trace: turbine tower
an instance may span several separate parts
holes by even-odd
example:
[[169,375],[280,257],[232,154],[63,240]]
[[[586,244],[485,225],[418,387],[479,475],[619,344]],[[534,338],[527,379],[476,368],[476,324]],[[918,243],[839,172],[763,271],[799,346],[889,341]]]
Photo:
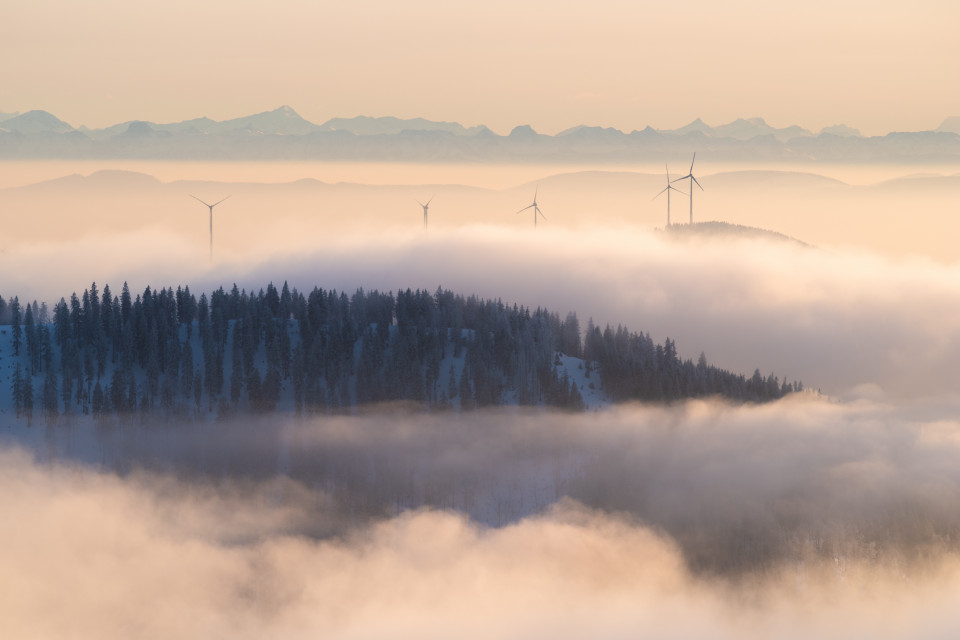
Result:
[[537,222],[537,217],[538,213],[544,220],[547,220],[545,216],[539,208],[538,204],[536,199],[538,191],[538,186],[535,190],[535,195],[532,204],[527,206],[516,212],[517,214],[533,207],[534,211],[534,225],[536,228]]
[[692,188],[694,183],[703,190],[701,185],[693,175],[692,171],[695,160],[696,153],[694,152],[689,173],[685,176],[673,180],[673,182],[690,178],[690,192],[689,196],[690,200],[690,224],[693,224],[693,190]]
[[189,195],[209,208],[210,243],[210,259],[212,262],[213,252],[213,208],[230,197],[229,195],[216,203],[210,204],[191,194]]
[[426,204],[422,203],[417,200],[417,202],[423,209],[423,213],[424,217],[423,219],[424,229],[427,229],[428,223],[428,211],[430,203],[435,196],[432,196],[427,202]]
[[667,227],[671,226],[670,209],[670,191],[677,191],[682,194],[687,195],[680,190],[672,186],[671,183],[668,166],[665,163],[667,182],[667,186],[652,199],[653,201],[665,192],[667,193]]

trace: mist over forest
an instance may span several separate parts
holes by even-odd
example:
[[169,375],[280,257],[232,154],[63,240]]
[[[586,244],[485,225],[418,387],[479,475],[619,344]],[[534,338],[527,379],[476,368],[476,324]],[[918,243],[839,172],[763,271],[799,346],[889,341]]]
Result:
[[[3,636],[61,637],[69,633],[114,637],[302,636],[539,637],[623,636],[656,627],[670,637],[948,637],[955,628],[960,490],[955,362],[960,361],[960,276],[948,212],[957,183],[950,173],[861,183],[794,171],[717,171],[715,166],[700,179],[691,227],[687,199],[674,195],[668,229],[662,177],[652,170],[549,173],[494,188],[467,172],[459,187],[425,181],[391,185],[369,176],[352,182],[161,181],[144,174],[98,173],[0,189],[9,241],[3,246],[0,323],[0,506],[18,526],[0,528],[0,561],[9,570],[0,597],[17,605],[0,623]],[[209,258],[208,212],[191,194],[216,202],[213,259]],[[535,193],[546,217],[535,229],[524,208]],[[21,344],[14,350],[13,300],[19,307]],[[21,393],[29,377],[34,398],[29,420]],[[930,215],[921,225],[900,216],[919,207]],[[432,197],[428,227],[418,203]]]

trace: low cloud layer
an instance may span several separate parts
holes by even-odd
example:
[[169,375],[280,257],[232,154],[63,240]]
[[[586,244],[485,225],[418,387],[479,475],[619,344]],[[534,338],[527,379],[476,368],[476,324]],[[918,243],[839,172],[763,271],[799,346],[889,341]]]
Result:
[[[279,448],[295,444],[300,456],[289,463],[289,477],[256,478],[237,471],[196,473],[182,459],[154,460],[155,470],[116,475],[68,461],[41,463],[8,446],[0,455],[0,504],[8,524],[0,529],[0,561],[6,572],[0,588],[0,629],[5,637],[251,637],[626,637],[645,632],[671,638],[948,637],[956,632],[955,607],[960,581],[960,429],[955,406],[896,407],[863,401],[842,405],[808,396],[759,407],[692,402],[672,407],[626,407],[614,412],[578,416],[508,412],[431,416],[398,412],[272,425]],[[496,528],[468,516],[466,510],[414,505],[462,501],[469,493],[480,512],[486,502],[525,500],[522,514]],[[259,425],[223,424],[236,435],[235,450],[256,449],[276,463],[277,456],[243,434]],[[539,506],[528,497],[550,484],[553,496]],[[160,468],[176,469],[180,479],[158,472]]]
[[445,288],[534,307],[545,306],[562,313],[577,311],[583,327],[590,316],[601,326],[622,324],[635,331],[649,331],[654,339],[674,338],[683,357],[695,359],[702,350],[712,363],[750,375],[756,367],[839,396],[867,384],[878,393],[911,398],[954,391],[956,362],[960,360],[960,329],[953,320],[960,316],[960,264],[946,265],[921,258],[887,258],[872,254],[845,253],[762,241],[720,239],[674,242],[661,235],[632,227],[584,232],[542,229],[535,234],[490,227],[471,227],[455,231],[388,237],[381,235],[278,256],[270,252],[251,262],[219,263],[208,269],[189,261],[187,247],[148,233],[126,237],[127,242],[93,241],[78,246],[56,247],[0,256],[7,277],[2,294],[53,301],[89,286],[89,279],[117,290],[126,279],[133,289],[188,284],[196,294],[224,284],[258,290],[271,281],[308,290],[317,285],[353,293],[356,289]]

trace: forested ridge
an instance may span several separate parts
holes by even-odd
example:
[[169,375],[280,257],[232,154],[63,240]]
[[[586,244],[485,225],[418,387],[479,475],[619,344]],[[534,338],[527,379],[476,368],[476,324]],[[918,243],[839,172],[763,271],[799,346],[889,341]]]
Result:
[[[257,292],[220,288],[197,299],[187,287],[150,289],[133,296],[125,282],[119,295],[94,284],[80,295],[61,300],[52,307],[0,298],[0,329],[9,333],[7,353],[0,354],[9,372],[10,410],[29,423],[40,413],[48,424],[73,415],[113,416],[152,415],[185,419],[287,410],[302,414],[345,412],[363,404],[403,400],[432,410],[476,408],[502,404],[543,405],[582,411],[584,384],[598,385],[611,400],[667,401],[718,394],[735,401],[764,402],[801,389],[802,385],[755,372],[750,378],[709,365],[702,353],[696,363],[681,358],[672,339],[656,345],[648,334],[631,332],[623,326],[599,328],[589,321],[583,332],[575,312],[566,315],[458,294],[444,289],[389,292],[358,290],[352,294],[316,288],[307,293],[271,284]],[[569,375],[567,358],[576,358],[581,375]]]

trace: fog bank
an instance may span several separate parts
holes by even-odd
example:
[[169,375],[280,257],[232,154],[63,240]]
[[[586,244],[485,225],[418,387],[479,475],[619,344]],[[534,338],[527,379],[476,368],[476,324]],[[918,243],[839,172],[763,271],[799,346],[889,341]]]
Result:
[[117,291],[126,280],[134,293],[150,287],[189,285],[196,295],[222,285],[258,290],[271,281],[308,291],[315,286],[351,293],[358,289],[440,288],[533,307],[545,306],[561,314],[575,310],[584,327],[589,316],[602,328],[607,323],[649,333],[657,341],[674,338],[683,357],[695,359],[703,350],[711,363],[749,375],[757,368],[839,396],[865,384],[893,397],[919,397],[954,391],[960,348],[960,263],[946,265],[922,258],[888,258],[873,254],[807,248],[782,242],[729,238],[672,241],[668,236],[631,227],[583,232],[553,229],[519,232],[493,227],[470,227],[453,231],[359,238],[317,250],[265,255],[255,262],[219,262],[208,268],[190,260],[188,247],[162,235],[140,234],[127,237],[129,244],[95,239],[77,246],[40,248],[0,255],[6,278],[2,295],[54,301],[90,286],[92,279]]
[[[670,638],[868,638],[951,637],[957,630],[955,614],[960,583],[957,542],[960,538],[960,425],[955,418],[957,405],[898,407],[866,401],[838,404],[807,396],[758,407],[692,402],[672,407],[626,407],[610,413],[575,416],[503,411],[429,417],[395,411],[276,424],[279,441],[298,447],[288,477],[258,479],[234,472],[224,475],[137,471],[120,476],[72,462],[38,463],[22,450],[6,448],[0,454],[0,505],[10,526],[0,528],[0,562],[6,569],[0,589],[0,632],[10,637],[234,637],[622,637],[651,632]],[[366,513],[355,509],[386,486],[403,496],[409,490],[392,478],[409,475],[413,494],[429,495],[431,485],[510,501],[536,483],[555,482],[557,499],[500,527],[488,527],[456,509],[392,509],[396,496],[379,495],[387,510]],[[242,424],[224,424],[237,437],[235,449],[260,448],[260,441],[245,442]]]

